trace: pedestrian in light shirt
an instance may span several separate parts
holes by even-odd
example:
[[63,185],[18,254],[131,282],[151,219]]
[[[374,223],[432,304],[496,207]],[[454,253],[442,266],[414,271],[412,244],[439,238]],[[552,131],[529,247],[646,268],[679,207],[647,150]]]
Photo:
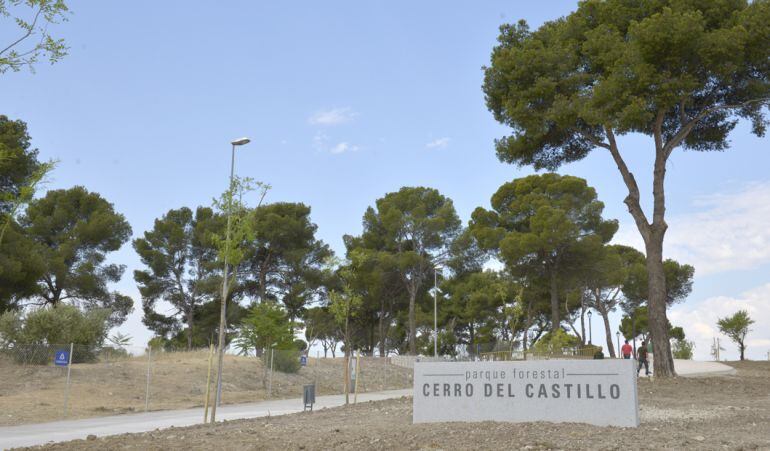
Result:
[[624,340],[624,344],[621,348],[621,355],[622,355],[624,359],[631,359],[633,352],[632,346],[630,345],[628,340]]

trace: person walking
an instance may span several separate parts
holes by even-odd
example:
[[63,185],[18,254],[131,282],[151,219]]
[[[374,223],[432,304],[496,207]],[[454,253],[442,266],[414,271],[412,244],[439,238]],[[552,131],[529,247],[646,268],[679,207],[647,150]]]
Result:
[[654,357],[653,344],[652,337],[649,337],[647,341],[647,357],[648,363],[650,367],[654,367],[653,365]]
[[637,357],[638,363],[637,374],[638,376],[643,365],[645,368],[645,375],[648,376],[650,375],[649,369],[648,354],[647,344],[646,340],[642,342],[642,344],[637,350]]
[[628,340],[624,340],[624,344],[621,348],[621,354],[624,359],[631,359],[633,352],[632,346],[630,345]]

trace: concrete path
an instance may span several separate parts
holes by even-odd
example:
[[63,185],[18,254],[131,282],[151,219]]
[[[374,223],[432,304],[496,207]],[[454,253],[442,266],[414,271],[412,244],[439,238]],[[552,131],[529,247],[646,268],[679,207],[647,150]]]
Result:
[[[0,449],[6,449],[15,447],[41,445],[50,442],[57,442],[78,439],[84,439],[89,435],[103,436],[151,431],[159,428],[180,427],[202,423],[203,408],[181,410],[163,411],[75,420],[6,427],[0,427]],[[278,400],[247,404],[221,406],[218,410],[217,421],[230,420],[282,415],[303,411],[301,398],[296,399]],[[412,395],[412,389],[407,389],[358,394],[358,402],[381,400]],[[329,396],[317,396],[314,410],[344,405],[344,395],[331,395]]]
[[679,376],[688,377],[713,376],[735,374],[737,370],[725,364],[713,361],[705,361],[679,360],[675,359],[674,362],[675,370]]

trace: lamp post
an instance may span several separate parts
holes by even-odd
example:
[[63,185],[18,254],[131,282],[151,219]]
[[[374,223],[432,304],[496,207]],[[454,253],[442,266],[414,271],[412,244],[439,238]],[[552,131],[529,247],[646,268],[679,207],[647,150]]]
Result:
[[621,335],[620,331],[618,331],[616,332],[617,344],[617,354],[618,358],[622,358],[620,350],[620,335]]
[[590,310],[588,311],[589,323],[589,345],[592,345],[592,320],[591,322],[592,315],[592,311]]
[[226,326],[226,306],[228,291],[228,255],[230,243],[232,204],[232,200],[234,184],[234,172],[235,150],[237,146],[241,146],[249,143],[250,139],[245,137],[231,141],[232,148],[231,157],[231,165],[229,191],[227,210],[226,245],[226,251],[224,257],[224,265],[220,314],[220,318],[217,347],[218,347],[218,363],[216,385],[216,392],[215,401],[212,407],[211,423],[215,423],[216,410],[220,403],[221,399],[222,374],[224,354]]
[[434,358],[437,358],[437,342],[438,338],[437,325],[437,295],[439,291],[437,284],[437,277],[438,271],[442,268],[438,267],[434,267]]

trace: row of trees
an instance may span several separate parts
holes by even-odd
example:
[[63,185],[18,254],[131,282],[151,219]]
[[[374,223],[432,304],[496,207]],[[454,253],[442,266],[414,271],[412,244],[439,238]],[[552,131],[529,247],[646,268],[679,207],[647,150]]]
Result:
[[[608,244],[617,228],[617,222],[602,219],[603,206],[584,179],[548,173],[518,179],[502,186],[492,198],[492,209],[477,208],[466,228],[461,224],[450,199],[429,188],[403,188],[380,199],[364,213],[362,235],[345,237],[347,259],[332,274],[337,278],[328,288],[331,303],[356,301],[358,306],[347,319],[349,332],[334,335],[336,324],[322,305],[308,311],[307,339],[321,340],[325,348],[332,348],[334,339],[370,353],[380,352],[432,353],[433,305],[431,294],[434,279],[441,281],[437,317],[441,354],[527,346],[547,334],[566,329],[586,344],[585,317],[588,310],[595,310],[604,321],[607,350],[614,357],[613,333],[609,324],[609,314],[621,307],[633,321],[644,312],[648,298],[645,256],[631,247]],[[693,267],[667,260],[668,304],[684,300],[692,288]],[[641,319],[638,326],[622,332],[629,338],[650,333]]]
[[[267,341],[294,344],[292,340],[253,331],[287,327],[289,337],[304,328],[306,339],[335,354],[338,343],[370,353],[429,353],[433,345],[433,314],[431,291],[435,281],[440,291],[436,317],[441,352],[451,354],[517,346],[528,348],[535,340],[564,328],[586,344],[586,312],[593,310],[603,319],[608,354],[616,355],[608,315],[620,307],[628,314],[622,329],[627,338],[648,333],[645,308],[649,295],[644,254],[630,247],[610,244],[618,222],[602,218],[603,205],[585,179],[545,172],[505,183],[492,197],[490,208],[477,207],[466,226],[459,218],[451,200],[432,188],[406,187],[383,196],[364,212],[362,234],[344,237],[345,260],[335,259],[330,248],[316,237],[317,226],[310,220],[311,209],[302,203],[260,203],[252,208],[236,203],[231,249],[224,250],[225,211],[222,200],[209,207],[171,209],[132,243],[144,266],[133,274],[140,292],[144,324],[169,346],[190,348],[210,344],[219,324],[224,251],[229,253],[231,272],[227,302],[228,341],[240,335],[260,354]],[[51,191],[33,201],[16,217],[12,201],[39,178],[40,165],[23,123],[1,117],[0,126],[4,152],[11,156],[3,161],[5,235],[0,260],[1,310],[74,304],[84,310],[108,309],[110,327],[121,323],[133,307],[132,299],[108,288],[123,276],[124,266],[107,263],[108,254],[130,241],[131,226],[104,198],[81,187]],[[693,268],[670,260],[665,262],[668,305],[686,298],[691,289]],[[265,314],[267,304],[278,307],[282,315]],[[238,190],[247,190],[249,181],[238,181]]]

